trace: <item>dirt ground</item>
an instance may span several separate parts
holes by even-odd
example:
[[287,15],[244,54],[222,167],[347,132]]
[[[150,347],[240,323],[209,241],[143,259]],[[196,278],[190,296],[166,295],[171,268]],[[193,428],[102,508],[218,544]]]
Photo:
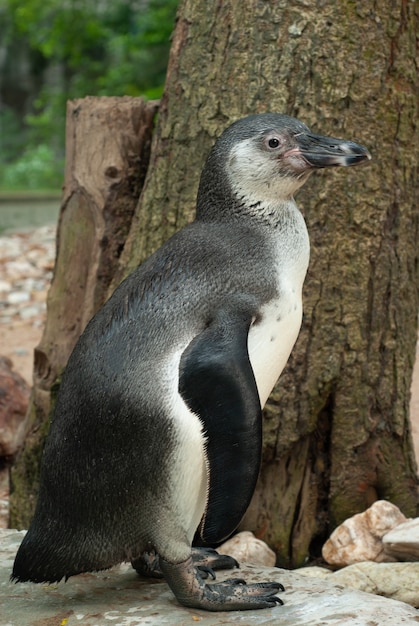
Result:
[[21,375],[31,387],[32,381],[33,359],[33,351],[40,341],[43,330],[42,324],[34,324],[33,320],[29,321],[21,321],[15,321],[6,325],[0,325],[0,352],[2,356],[6,356],[12,360],[14,367],[13,369]]

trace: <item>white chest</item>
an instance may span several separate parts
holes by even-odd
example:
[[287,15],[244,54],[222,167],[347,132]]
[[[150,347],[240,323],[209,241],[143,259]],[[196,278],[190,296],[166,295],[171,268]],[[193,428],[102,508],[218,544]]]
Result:
[[268,304],[262,310],[262,320],[251,327],[248,339],[248,350],[259,393],[262,408],[266,401],[286,364],[299,332],[302,318],[302,300],[300,292],[291,292]]
[[302,289],[309,258],[309,242],[305,224],[301,215],[302,222],[297,236],[287,241],[290,245],[279,246],[277,273],[277,283],[278,297],[263,306],[260,312],[260,316],[250,328],[248,339],[248,350],[259,393],[261,405],[263,407],[286,364],[299,333],[302,319]]

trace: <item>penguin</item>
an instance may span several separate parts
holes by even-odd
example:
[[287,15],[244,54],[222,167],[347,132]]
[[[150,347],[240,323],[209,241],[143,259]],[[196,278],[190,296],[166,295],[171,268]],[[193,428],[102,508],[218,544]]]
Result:
[[[201,173],[195,220],[175,234],[125,280],[90,321],[73,350],[64,373],[42,459],[39,494],[34,517],[16,555],[11,579],[17,582],[56,582],[81,573],[106,569],[128,560],[139,573],[164,577],[180,605],[214,611],[257,609],[283,604],[276,594],[284,588],[276,581],[248,585],[240,577],[213,584],[206,581],[220,567],[236,567],[236,561],[211,549],[233,533],[249,505],[259,472],[262,444],[262,408],[287,361],[299,331],[302,317],[302,288],[309,260],[309,240],[305,222],[292,197],[316,168],[356,165],[370,158],[368,149],[354,142],[313,134],[305,124],[284,114],[266,113],[241,118],[226,129],[215,144]],[[192,546],[196,534],[207,548]]]

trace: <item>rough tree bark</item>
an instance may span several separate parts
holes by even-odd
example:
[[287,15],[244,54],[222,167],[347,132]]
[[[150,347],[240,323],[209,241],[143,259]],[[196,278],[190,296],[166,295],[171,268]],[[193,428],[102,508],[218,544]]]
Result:
[[316,557],[327,532],[346,517],[364,509],[378,498],[386,498],[400,506],[407,516],[418,514],[417,478],[409,425],[409,390],[414,359],[418,305],[418,245],[419,225],[416,182],[418,149],[414,2],[402,1],[311,2],[266,0],[223,1],[185,0],[180,8],[147,179],[122,259],[124,272],[131,270],[177,229],[192,218],[199,172],[209,148],[224,127],[244,114],[272,110],[299,117],[318,132],[359,140],[370,148],[374,159],[368,168],[324,173],[314,176],[296,198],[307,220],[313,252],[304,293],[305,313],[302,331],[290,361],[265,410],[264,462],[255,496],[242,525],[267,540],[277,552],[280,565],[300,564],[310,555]]
[[32,514],[38,488],[39,460],[49,422],[51,395],[57,387],[69,356],[79,336],[96,310],[105,302],[129,229],[148,166],[153,121],[157,108],[157,102],[145,102],[140,98],[88,98],[68,102],[67,111],[65,180],[57,234],[57,257],[52,284],[48,296],[46,326],[40,343],[35,350],[33,387],[27,419],[27,435],[24,448],[12,469],[11,525],[15,527],[26,527]]
[[265,410],[264,460],[258,487],[242,526],[253,530],[277,551],[279,564],[297,564],[316,554],[327,531],[346,516],[362,510],[377,498],[387,498],[399,505],[407,516],[418,514],[417,480],[410,436],[408,402],[416,336],[419,272],[418,247],[419,223],[415,192],[417,153],[417,88],[414,3],[406,0],[359,0],[354,2],[250,0],[209,3],[199,0],[185,0],[181,5],[173,41],[166,86],[145,185],[133,219],[114,284],[192,217],[199,172],[212,143],[226,125],[245,114],[270,110],[297,116],[318,132],[355,139],[368,146],[374,156],[370,167],[321,173],[312,178],[296,199],[307,220],[312,246],[312,256],[304,293],[305,311],[302,331],[288,366]]

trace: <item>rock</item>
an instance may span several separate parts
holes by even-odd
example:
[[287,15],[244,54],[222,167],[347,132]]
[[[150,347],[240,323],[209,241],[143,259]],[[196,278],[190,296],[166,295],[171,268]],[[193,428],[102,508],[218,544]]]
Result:
[[415,518],[402,523],[384,535],[382,539],[385,553],[391,557],[401,561],[419,561],[419,518]]
[[30,299],[30,294],[26,292],[22,291],[17,291],[15,292],[13,291],[8,294],[7,299],[8,304],[19,304],[24,302],[28,302]]
[[[270,579],[282,582],[286,591],[279,593],[285,605],[258,611],[217,613],[185,608],[179,605],[165,582],[155,579],[139,578],[129,565],[125,564],[104,572],[81,575],[70,578],[68,582],[52,585],[17,584],[8,582],[14,556],[24,533],[9,530],[0,532],[0,624],[11,626],[63,625],[70,626],[97,626],[107,624],[137,626],[184,626],[202,622],[206,626],[221,626],[227,624],[278,626],[319,626],[323,624],[330,626],[393,626],[400,624],[404,626],[418,626],[419,616],[417,611],[407,604],[330,584],[329,580],[318,580],[300,575],[296,572],[271,568],[263,568],[246,565],[240,570],[240,576],[252,583]],[[231,571],[217,572],[217,581],[232,577]]]
[[0,293],[5,293],[9,292],[12,288],[12,286],[11,282],[3,280],[0,280]]
[[415,607],[419,607],[419,563],[386,563],[364,562],[346,567],[332,574],[331,578],[327,579],[332,583],[397,600],[407,603]]
[[13,457],[22,443],[25,435],[25,418],[30,394],[30,390],[23,378],[12,370],[12,362],[5,357],[0,357],[0,457]]
[[18,280],[21,276],[30,277],[35,277],[39,275],[39,273],[36,267],[24,259],[19,259],[14,261],[11,261],[5,264],[5,268],[7,273],[11,278],[13,280]]
[[34,231],[13,233],[6,237],[0,237],[0,324],[8,324],[18,317],[25,320],[46,315],[44,308],[40,311],[39,307],[25,306],[34,302],[45,301],[45,295],[51,280],[55,256],[55,233],[56,229],[55,225],[32,230]]
[[26,348],[22,347],[16,347],[14,350],[14,354],[17,356],[25,356],[29,354],[29,352]]
[[296,570],[299,575],[317,578],[326,578],[332,575],[333,573],[332,571],[326,568],[318,566],[306,566],[308,567],[303,567]]
[[23,320],[27,320],[27,319],[35,317],[40,314],[44,312],[45,308],[44,306],[40,305],[33,305],[22,308],[19,312],[19,317]]
[[230,539],[223,543],[218,549],[219,552],[233,557],[240,563],[244,562],[262,566],[275,566],[276,560],[276,555],[268,546],[265,542],[255,537],[253,533],[249,531],[243,531],[238,533]]
[[364,561],[374,561],[379,562],[396,560],[384,552],[382,538],[387,532],[407,519],[396,506],[386,501],[381,500],[376,502],[367,510],[350,518],[337,527],[323,547],[322,555],[327,563],[341,567]]
[[415,607],[419,607],[419,563],[378,563],[367,561],[348,566],[335,572],[322,567],[315,566],[298,569],[297,573],[304,576],[327,579],[328,583],[347,587],[401,601],[410,604]]
[[0,529],[7,528],[9,520],[9,498],[10,486],[9,469],[6,465],[5,467],[0,467]]
[[8,358],[0,356],[0,528],[7,528],[9,517],[9,466],[13,457],[22,443],[25,435],[26,414],[29,398],[30,390],[24,379],[12,370],[12,362]]

